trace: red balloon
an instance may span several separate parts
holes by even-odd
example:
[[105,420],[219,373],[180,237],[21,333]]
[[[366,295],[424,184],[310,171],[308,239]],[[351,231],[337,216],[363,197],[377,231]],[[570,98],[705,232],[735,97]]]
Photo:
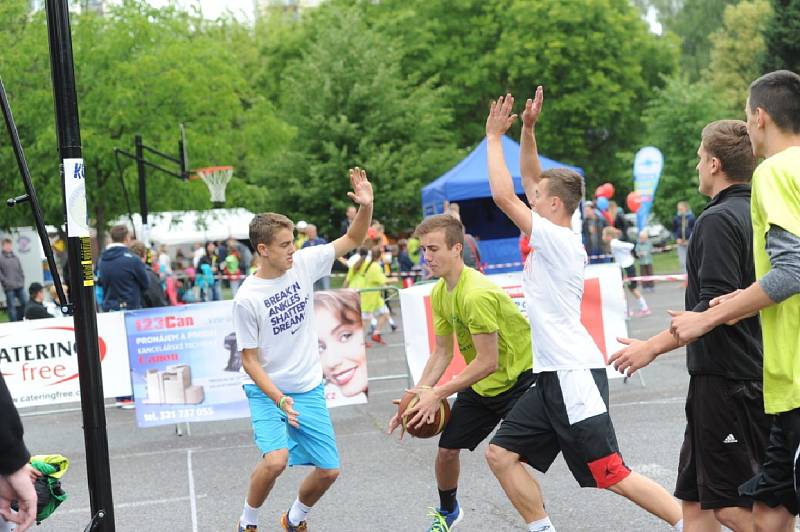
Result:
[[629,193],[627,197],[626,203],[630,211],[634,213],[638,212],[638,211],[641,206],[641,197],[638,191],[634,191]]
[[599,186],[598,186],[595,192],[595,197],[604,197],[610,199],[613,197],[614,191],[614,186],[610,183],[605,183]]

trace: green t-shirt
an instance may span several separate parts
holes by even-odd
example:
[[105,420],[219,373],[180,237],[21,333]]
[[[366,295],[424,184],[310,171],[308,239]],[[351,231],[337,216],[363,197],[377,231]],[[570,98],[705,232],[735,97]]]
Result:
[[[765,249],[766,235],[771,226],[777,226],[800,237],[800,147],[791,147],[767,159],[758,166],[753,177],[751,206],[754,258],[757,279],[762,279],[771,269],[770,261]],[[766,413],[775,414],[800,408],[800,316],[800,294],[796,294],[780,303],[764,309],[760,312],[763,341],[764,373],[764,399]]]
[[[349,288],[355,289],[368,288],[375,288],[384,286],[387,280],[379,264],[370,260],[365,260],[357,272],[354,267],[349,269],[346,279]],[[382,308],[385,304],[380,291],[370,291],[361,294],[361,309],[362,313],[369,313],[374,312]]]
[[438,281],[431,294],[435,334],[440,337],[455,334],[458,346],[467,364],[471,363],[477,354],[471,335],[497,332],[499,353],[498,370],[471,386],[474,391],[483,397],[493,397],[511,388],[523,372],[531,370],[533,360],[530,325],[507,294],[484,275],[469,267],[465,267],[453,291],[448,291],[444,278]]

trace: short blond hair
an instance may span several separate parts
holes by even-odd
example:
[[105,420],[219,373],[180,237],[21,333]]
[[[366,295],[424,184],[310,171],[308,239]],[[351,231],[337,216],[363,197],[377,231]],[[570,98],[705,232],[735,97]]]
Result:
[[274,239],[277,232],[284,228],[294,232],[294,223],[287,217],[281,214],[268,212],[256,215],[249,225],[249,237],[254,250],[258,244],[270,245]]

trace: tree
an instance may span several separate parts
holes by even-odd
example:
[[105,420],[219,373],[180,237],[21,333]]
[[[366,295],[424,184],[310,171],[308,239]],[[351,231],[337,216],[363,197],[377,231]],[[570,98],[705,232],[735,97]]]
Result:
[[[242,47],[248,44],[247,32],[230,20],[210,22],[172,8],[154,9],[145,2],[128,0],[102,17],[91,13],[72,17],[75,69],[90,213],[100,232],[109,221],[127,211],[113,149],[118,147],[132,152],[134,134],[143,134],[145,143],[166,152],[177,153],[178,123],[187,123],[191,162],[194,167],[228,163],[237,167],[237,178],[229,186],[229,197],[241,206],[260,208],[267,199],[268,182],[264,178],[270,159],[290,139],[291,129],[278,119],[271,104],[263,99],[248,81],[242,67]],[[19,18],[24,30],[13,28],[0,29],[0,43],[15,43],[4,48],[15,52],[0,56],[0,69],[10,93],[21,135],[48,223],[62,224],[62,212],[55,146],[53,108],[44,14],[40,12]],[[151,211],[209,207],[208,193],[201,182],[180,183],[174,178],[148,170],[148,203]],[[137,190],[133,162],[124,159],[126,189],[135,196]],[[6,226],[21,226],[18,213],[2,212],[0,222]],[[14,168],[9,151],[0,152],[0,163],[6,168]],[[13,0],[15,5],[28,9],[26,0]],[[12,191],[20,190],[14,179]],[[248,46],[255,47],[251,34]]]
[[378,32],[368,27],[364,13],[357,8],[332,4],[321,8],[309,19],[316,31],[300,59],[290,62],[284,74],[280,107],[286,120],[297,129],[297,139],[286,153],[278,174],[282,185],[275,200],[294,218],[312,219],[329,236],[335,235],[346,205],[350,203],[346,193],[350,185],[346,177],[348,167],[359,166],[366,168],[376,192],[375,214],[392,232],[417,224],[420,216],[420,187],[459,160],[450,125],[452,112],[442,94],[430,82],[412,83],[400,72],[400,53]]
[[584,0],[578,9],[573,2],[528,0],[516,2],[502,14],[501,23],[503,30],[492,61],[501,70],[505,86],[521,97],[532,94],[533,88],[541,83],[545,89],[545,110],[537,130],[541,152],[553,158],[584,167],[587,172],[588,190],[605,181],[625,186],[629,181],[629,169],[620,165],[617,152],[639,148],[644,130],[640,117],[646,103],[654,95],[654,89],[663,83],[661,75],[673,71],[677,56],[674,39],[651,34],[639,13],[627,0]]
[[769,21],[765,32],[766,46],[766,52],[763,57],[762,72],[768,72],[781,69],[786,69],[796,72],[800,72],[800,0],[772,0],[773,14]]
[[700,143],[702,129],[710,122],[727,117],[725,111],[713,89],[706,82],[691,83],[685,76],[670,79],[665,87],[658,91],[656,98],[650,103],[645,112],[644,119],[647,126],[646,142],[662,150],[665,164],[655,197],[653,212],[667,225],[671,219],[678,201],[685,200],[689,202],[694,212],[698,214],[707,200],[698,193],[697,160],[696,152]]
[[674,17],[665,21],[665,27],[679,36],[682,42],[681,57],[681,64],[683,72],[687,75],[691,82],[700,79],[702,73],[708,65],[711,47],[710,34],[720,28],[723,23],[723,15],[726,6],[736,4],[739,0],[684,0],[682,8],[676,13]]
[[708,81],[724,108],[733,116],[742,116],[747,94],[747,88],[752,81],[760,75],[760,66],[766,47],[763,33],[772,14],[769,0],[745,0],[736,5],[730,5],[725,8],[723,27],[712,34],[710,40],[712,44],[708,74]]

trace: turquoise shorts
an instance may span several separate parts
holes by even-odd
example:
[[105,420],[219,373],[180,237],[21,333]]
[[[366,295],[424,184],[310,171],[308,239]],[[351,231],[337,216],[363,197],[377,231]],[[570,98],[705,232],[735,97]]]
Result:
[[337,469],[341,466],[333,428],[324,396],[324,382],[315,388],[305,393],[287,393],[294,401],[294,408],[298,413],[299,428],[290,427],[286,416],[275,404],[257,385],[246,383],[243,387],[249,402],[254,439],[262,454],[282,449],[289,449],[289,465],[309,465],[324,469]]

